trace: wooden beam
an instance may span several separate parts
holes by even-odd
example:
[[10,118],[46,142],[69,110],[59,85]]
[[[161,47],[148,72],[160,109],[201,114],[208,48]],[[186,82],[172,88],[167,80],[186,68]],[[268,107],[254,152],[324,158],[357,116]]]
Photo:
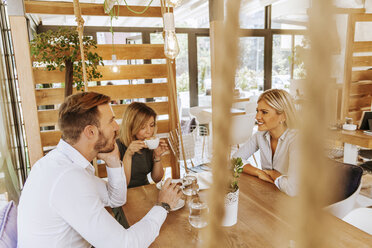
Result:
[[37,115],[37,110],[35,97],[33,71],[32,73],[31,60],[27,23],[24,16],[9,16],[15,59],[18,77],[21,100],[26,136],[29,157],[31,166],[39,159],[43,156],[43,153],[41,145],[41,139],[39,131],[39,125]]
[[358,22],[372,22],[372,14],[369,14],[362,13],[358,14],[354,14],[355,18],[355,21]]
[[[38,113],[39,122],[40,126],[52,126],[57,125],[58,119],[58,109],[54,109],[52,110],[39,110]],[[155,110],[155,112],[159,115],[164,115],[168,114],[168,102],[150,102],[145,104]],[[121,104],[117,105],[111,105],[115,115],[116,119],[121,119],[125,110],[128,106],[130,104]]]
[[371,66],[372,68],[372,56],[356,56],[352,58],[353,62],[352,66],[355,67]]
[[[74,15],[73,2],[45,1],[24,1],[26,13],[31,14],[39,14],[62,15]],[[126,6],[119,5],[121,6],[115,5],[115,12],[118,8],[118,15],[126,17],[162,17],[161,7],[149,7],[145,13],[141,14],[136,14],[131,11],[130,12]],[[85,3],[80,3],[81,14],[87,16],[109,16],[104,11],[103,4]],[[143,10],[146,6],[129,6],[134,10],[138,12]]]
[[354,42],[353,47],[353,52],[372,52],[372,42],[370,41],[360,41],[358,42]]
[[[96,80],[104,81],[115,80],[145,79],[162,78],[167,78],[167,70],[165,64],[140,64],[138,65],[118,65],[118,72],[113,72],[113,65],[98,66],[98,72],[102,73],[102,78]],[[56,70],[52,71],[48,71],[43,68],[34,68],[34,72],[35,84],[63,83],[65,79],[64,70],[62,71]]]
[[[117,57],[117,60],[142,59],[165,59],[164,50],[164,44],[115,44],[115,53]],[[113,49],[111,44],[107,44],[103,45],[97,45],[97,49],[96,49],[91,52],[96,52],[105,60],[112,60]]]
[[351,84],[350,95],[359,95],[368,93],[372,94],[372,80],[368,82],[356,82]]
[[365,70],[361,71],[352,71],[352,77],[351,81],[354,82],[365,80],[372,80],[372,70]]
[[[168,96],[168,87],[167,83],[155,83],[151,84],[124,85],[95,86],[93,87],[88,87],[88,91],[92,91],[104,94],[109,96],[113,99],[123,99],[144,98],[159,97]],[[49,88],[47,89],[36,89],[36,101],[38,106],[45,105],[61,104],[64,100],[64,96],[63,93],[65,88]],[[73,92],[76,93],[76,87]]]

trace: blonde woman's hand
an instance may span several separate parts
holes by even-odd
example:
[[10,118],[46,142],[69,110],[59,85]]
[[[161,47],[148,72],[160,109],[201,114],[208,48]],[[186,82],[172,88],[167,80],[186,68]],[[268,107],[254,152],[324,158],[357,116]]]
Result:
[[275,170],[262,170],[271,177],[273,181],[277,180],[275,179],[281,176],[282,174],[279,172]]
[[154,158],[159,159],[160,159],[160,158],[165,152],[169,150],[167,143],[166,144],[165,140],[161,139],[160,138],[159,145],[154,151]]
[[271,183],[274,183],[273,178],[272,180],[271,176],[266,173],[265,172],[265,171],[260,170],[257,174],[258,178],[259,178],[264,181]]
[[136,141],[132,141],[128,147],[126,151],[126,155],[128,153],[129,156],[133,156],[134,154],[134,153],[138,152],[142,149],[147,147],[144,141],[138,140],[134,140]]

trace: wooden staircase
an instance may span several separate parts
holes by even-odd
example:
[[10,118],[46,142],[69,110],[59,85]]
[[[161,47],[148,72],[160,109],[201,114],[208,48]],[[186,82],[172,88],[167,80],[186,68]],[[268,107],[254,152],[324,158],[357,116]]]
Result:
[[359,123],[363,111],[371,111],[372,89],[372,41],[357,41],[355,38],[356,30],[358,27],[358,23],[368,22],[372,22],[372,14],[358,13],[360,14],[349,14],[348,18],[347,37],[346,45],[344,77],[343,96],[341,110],[342,108],[342,121],[347,117],[353,118],[354,123]]

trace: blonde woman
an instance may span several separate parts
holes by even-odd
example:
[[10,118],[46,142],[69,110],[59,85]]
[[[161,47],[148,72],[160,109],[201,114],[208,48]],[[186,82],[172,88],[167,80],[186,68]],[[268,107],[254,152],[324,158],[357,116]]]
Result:
[[256,118],[258,125],[258,130],[232,157],[240,157],[246,160],[258,150],[260,150],[260,154],[262,170],[261,170],[247,163],[244,167],[243,172],[257,177],[263,180],[274,184],[282,191],[291,196],[295,195],[297,191],[296,168],[297,164],[296,156],[298,156],[296,148],[296,136],[297,131],[295,129],[297,121],[295,108],[291,97],[286,91],[278,89],[271,89],[262,93],[258,99],[257,104],[257,111]]
[[119,139],[117,139],[121,160],[122,158],[128,188],[135,187],[148,184],[147,174],[151,172],[151,177],[154,182],[159,182],[162,178],[164,173],[161,161],[162,154],[168,150],[168,146],[164,140],[160,140],[159,145],[155,150],[148,149],[144,141],[146,139],[153,137],[156,132],[156,117],[157,115],[154,110],[143,103],[137,102],[133,102],[128,106],[123,115],[122,121],[119,132]]

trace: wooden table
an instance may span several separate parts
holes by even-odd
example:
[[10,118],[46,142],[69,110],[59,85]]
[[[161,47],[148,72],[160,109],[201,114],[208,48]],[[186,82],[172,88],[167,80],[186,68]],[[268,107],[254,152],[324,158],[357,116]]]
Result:
[[362,130],[351,131],[343,130],[338,130],[334,131],[331,131],[332,138],[339,141],[344,142],[344,161],[345,163],[356,164],[357,162],[358,151],[357,146],[372,149],[372,136],[370,135],[364,134]]
[[[293,200],[280,191],[273,185],[262,181],[256,178],[243,174],[240,179],[240,191],[239,202],[238,223],[231,227],[224,228],[223,238],[227,244],[220,247],[288,247],[290,238],[286,230],[291,227],[288,223],[288,213],[279,210],[276,204],[282,200]],[[202,238],[201,231],[192,227],[188,221],[189,210],[187,204],[182,209],[170,213],[167,218],[160,231],[160,234],[150,247],[202,247]],[[158,193],[158,189],[153,185],[149,185],[128,189],[127,202],[123,208],[130,224],[133,224],[141,219],[153,206],[156,201]],[[329,216],[339,239],[329,247],[371,247],[372,241],[372,237],[356,228],[332,216]],[[201,191],[200,194],[205,196],[206,191]]]

